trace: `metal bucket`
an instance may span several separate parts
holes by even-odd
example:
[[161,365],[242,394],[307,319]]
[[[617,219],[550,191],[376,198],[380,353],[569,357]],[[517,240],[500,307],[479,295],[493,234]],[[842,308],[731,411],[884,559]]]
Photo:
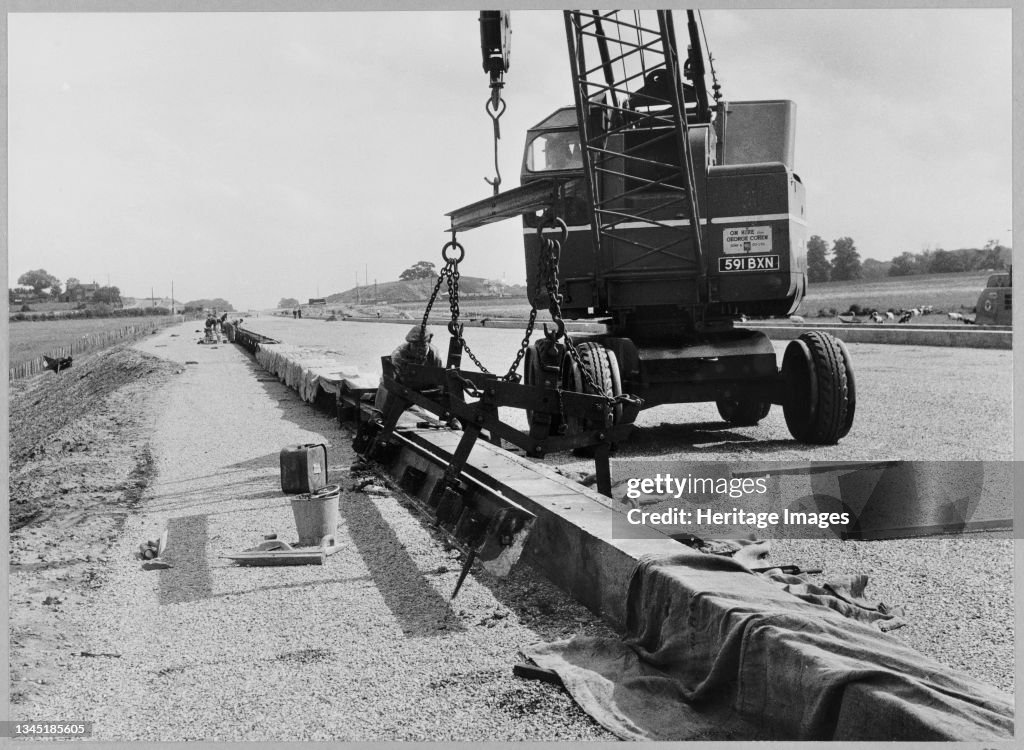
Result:
[[340,485],[328,485],[312,493],[300,495],[292,498],[291,503],[299,538],[298,546],[319,546],[325,537],[335,537],[339,520]]

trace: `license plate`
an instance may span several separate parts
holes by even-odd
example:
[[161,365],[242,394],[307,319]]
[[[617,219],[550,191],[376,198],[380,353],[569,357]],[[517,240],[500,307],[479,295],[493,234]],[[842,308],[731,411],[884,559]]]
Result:
[[780,269],[780,255],[762,255],[758,256],[719,257],[719,272],[775,271]]

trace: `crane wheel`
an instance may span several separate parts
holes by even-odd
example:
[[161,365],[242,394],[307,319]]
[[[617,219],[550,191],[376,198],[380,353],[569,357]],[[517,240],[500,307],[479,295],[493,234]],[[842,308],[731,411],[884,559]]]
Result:
[[830,334],[820,331],[807,331],[788,345],[783,358],[782,375],[787,393],[783,408],[787,425],[794,438],[807,444],[828,445],[837,443],[851,429],[855,406],[855,388],[849,355],[840,341]]
[[755,426],[768,415],[772,403],[749,399],[739,398],[741,399],[719,399],[716,403],[720,416],[731,425],[738,426]]
[[856,408],[856,390],[854,374],[851,358],[844,342],[839,339],[835,339],[841,351],[847,380],[847,408],[844,423],[838,437],[843,438],[847,435],[852,427]]
[[[527,348],[524,359],[524,385],[542,385],[544,381],[544,375],[541,365],[541,356],[536,347],[543,341],[538,341],[533,343]],[[560,416],[553,418],[549,427],[548,435],[556,435],[560,432],[562,420]],[[534,424],[534,411],[527,408],[526,413],[527,421],[531,431]],[[564,356],[564,352],[560,352],[559,356]],[[558,344],[559,348],[565,348]]]
[[[565,356],[563,360],[562,377],[563,388],[577,392],[614,397],[621,395],[621,378],[617,359],[614,352],[595,342],[585,342],[576,347],[583,365],[597,389],[596,391],[591,387],[571,356]],[[576,417],[566,416],[567,434],[576,434],[597,427],[593,422]],[[605,425],[609,428],[620,420],[622,409],[621,405],[616,405],[611,414],[612,424]]]

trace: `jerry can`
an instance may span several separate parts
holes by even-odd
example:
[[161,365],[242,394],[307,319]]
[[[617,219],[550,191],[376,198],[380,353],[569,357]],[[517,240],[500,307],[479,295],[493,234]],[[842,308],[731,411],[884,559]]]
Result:
[[325,444],[302,444],[287,446],[281,449],[280,458],[281,488],[285,494],[308,493],[315,492],[327,485],[327,453]]

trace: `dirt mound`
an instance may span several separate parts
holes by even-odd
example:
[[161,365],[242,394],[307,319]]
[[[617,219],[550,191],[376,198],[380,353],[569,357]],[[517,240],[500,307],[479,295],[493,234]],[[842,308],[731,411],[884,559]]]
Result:
[[10,522],[12,531],[47,516],[57,507],[72,510],[88,505],[94,493],[101,493],[105,499],[122,494],[126,488],[123,477],[137,470],[135,457],[131,459],[126,472],[110,463],[121,464],[119,443],[126,444],[130,434],[136,427],[137,415],[132,407],[133,396],[121,392],[130,386],[132,391],[156,387],[179,368],[174,363],[147,355],[126,346],[119,346],[75,361],[72,368],[57,374],[49,371],[10,384]]
[[9,603],[11,704],[27,702],[59,680],[64,663],[78,652],[70,649],[81,637],[72,615],[101,587],[108,569],[109,551],[128,514],[148,485],[153,469],[148,444],[154,428],[146,402],[181,366],[123,345],[76,359],[72,368],[57,375],[51,371],[10,384],[10,560]]

